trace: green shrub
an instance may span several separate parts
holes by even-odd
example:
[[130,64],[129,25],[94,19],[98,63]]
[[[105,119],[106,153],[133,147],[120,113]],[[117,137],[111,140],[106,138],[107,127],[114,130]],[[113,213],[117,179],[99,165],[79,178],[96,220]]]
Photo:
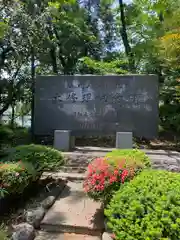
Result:
[[89,197],[96,201],[101,201],[105,204],[107,204],[112,197],[113,193],[118,190],[123,185],[125,181],[129,181],[131,179],[142,170],[145,166],[142,162],[130,157],[104,157],[102,158],[97,158],[92,161],[88,166],[87,173],[84,183],[84,189],[86,193],[87,193]]
[[21,161],[17,163],[1,163],[0,166],[0,198],[3,198],[8,194],[22,193],[27,186],[31,183],[36,180],[40,177],[40,173],[39,173],[36,171],[31,163],[22,163]]
[[157,170],[145,170],[131,182],[127,183],[116,193],[105,211],[105,215],[107,216],[108,226],[114,234],[116,240],[120,240],[124,239],[129,240],[180,240],[180,174]]
[[16,126],[16,127],[12,129],[13,128],[9,125],[1,124],[0,127],[0,156],[1,158],[7,155],[7,150],[11,147],[29,143],[30,139],[30,135],[28,129],[21,127]]
[[2,226],[1,224],[0,229],[0,240],[8,240],[8,235],[6,230],[3,224]]
[[110,152],[105,156],[110,157],[122,157],[126,158],[127,157],[132,159],[133,158],[136,162],[137,160],[140,164],[140,162],[146,166],[144,167],[151,167],[151,163],[149,158],[143,151],[136,149],[127,149],[119,150],[117,149]]
[[14,162],[21,160],[24,162],[29,162],[33,164],[35,168],[39,171],[44,170],[50,170],[55,169],[60,166],[64,163],[64,160],[62,155],[59,151],[49,147],[41,145],[36,145],[33,144],[29,145],[23,145],[15,147],[9,155],[8,158],[9,161]]
[[12,129],[5,125],[0,125],[0,144],[4,144],[2,143],[6,144],[8,143],[12,140],[13,136],[13,132]]
[[0,157],[5,157],[3,156],[7,154],[5,154],[5,148],[6,150],[9,146],[9,143],[12,142],[13,134],[13,132],[8,126],[0,124]]
[[28,129],[23,127],[17,127],[13,129],[13,140],[12,144],[13,146],[17,146],[23,144],[29,144],[30,142],[30,133]]

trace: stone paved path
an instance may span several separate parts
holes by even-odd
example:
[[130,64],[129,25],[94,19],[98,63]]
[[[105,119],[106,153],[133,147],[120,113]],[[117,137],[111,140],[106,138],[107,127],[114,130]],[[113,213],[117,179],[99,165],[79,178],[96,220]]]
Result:
[[82,182],[73,182],[69,181],[67,185],[55,203],[51,208],[41,223],[41,229],[56,232],[73,232],[79,234],[88,234],[97,236],[103,233],[104,223],[103,210],[100,203],[95,202],[88,198],[84,192],[82,186]]

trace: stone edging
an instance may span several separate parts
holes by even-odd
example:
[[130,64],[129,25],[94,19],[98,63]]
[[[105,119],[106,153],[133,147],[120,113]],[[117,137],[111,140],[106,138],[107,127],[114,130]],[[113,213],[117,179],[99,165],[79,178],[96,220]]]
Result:
[[49,209],[55,202],[57,198],[63,190],[66,185],[66,181],[64,180],[62,180],[53,191],[49,192],[49,196],[44,199],[40,204],[40,206],[34,209],[30,209],[26,211],[25,218],[25,222],[19,224],[11,227],[13,227],[13,229],[12,240],[20,240],[24,239],[29,240],[34,240],[34,239],[36,236],[36,229],[38,229],[40,228],[40,224],[44,217],[46,213]]

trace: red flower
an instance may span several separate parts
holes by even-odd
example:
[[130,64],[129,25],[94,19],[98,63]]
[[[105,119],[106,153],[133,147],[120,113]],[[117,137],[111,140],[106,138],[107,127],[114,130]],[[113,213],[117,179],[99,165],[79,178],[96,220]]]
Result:
[[115,160],[115,165],[112,164],[112,161],[110,161],[106,158],[95,158],[88,166],[86,176],[83,186],[85,192],[91,194],[91,196],[98,196],[98,194],[105,193],[105,192],[107,188],[109,192],[109,188],[112,184],[112,188],[114,188],[114,183],[118,183],[119,184],[124,183],[126,179],[131,177],[132,175],[133,177],[133,166],[130,172],[130,168],[126,168],[126,159],[118,159],[118,161]]
[[124,169],[121,175],[121,181],[123,184],[126,178],[129,174],[129,171],[125,169]]
[[109,182],[110,184],[116,181],[117,181],[117,177],[115,176],[111,176],[109,180]]
[[117,169],[115,169],[114,172],[115,175],[118,175],[119,174],[119,170]]

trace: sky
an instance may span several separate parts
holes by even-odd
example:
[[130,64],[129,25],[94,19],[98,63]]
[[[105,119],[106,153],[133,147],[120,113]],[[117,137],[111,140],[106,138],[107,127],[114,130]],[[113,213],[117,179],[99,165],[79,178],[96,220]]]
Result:
[[[124,3],[128,4],[132,2],[132,0],[123,0]],[[115,4],[113,5],[116,6],[119,4],[119,0],[116,0]]]

